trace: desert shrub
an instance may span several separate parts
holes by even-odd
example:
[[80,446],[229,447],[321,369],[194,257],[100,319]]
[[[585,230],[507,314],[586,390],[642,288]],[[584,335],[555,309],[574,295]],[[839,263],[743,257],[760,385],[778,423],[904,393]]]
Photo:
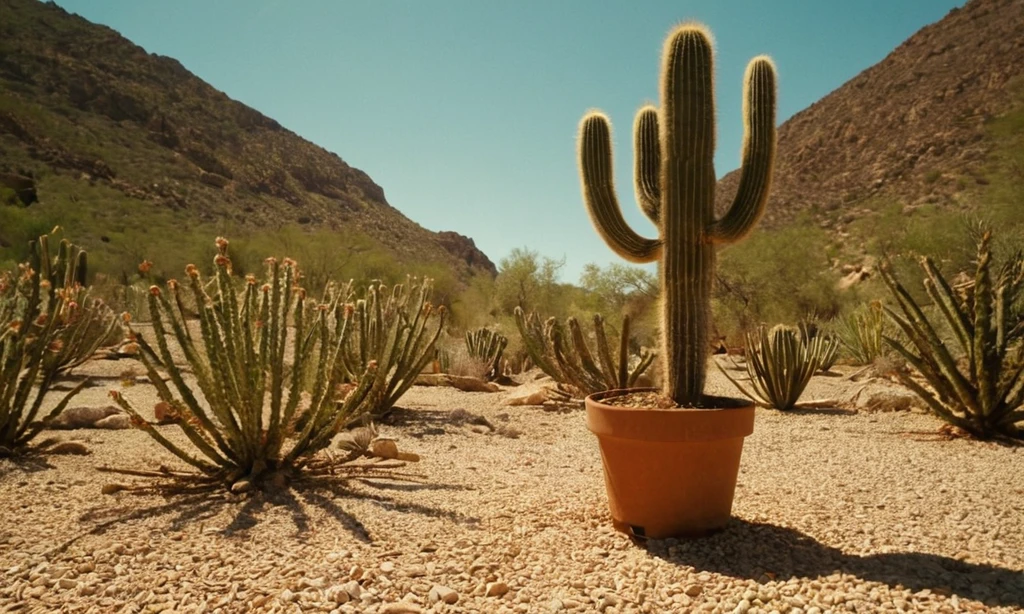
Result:
[[831,270],[829,237],[826,231],[805,220],[777,231],[753,233],[746,241],[731,246],[721,252],[712,305],[715,327],[718,336],[727,338],[732,342],[745,338],[745,333],[756,330],[762,322],[797,321],[811,313],[827,319],[839,312],[844,301],[836,287],[835,275]]
[[[308,318],[305,291],[295,285],[299,275],[295,261],[268,259],[263,284],[251,273],[240,290],[237,286],[225,240],[218,237],[214,279],[204,280],[196,266],[187,267],[184,287],[175,280],[168,281],[166,294],[159,286],[151,286],[148,299],[153,331],[151,340],[127,326],[141,349],[138,357],[167,409],[165,417],[179,427],[192,446],[183,447],[173,442],[140,415],[125,396],[114,390],[110,395],[130,415],[133,426],[142,429],[178,458],[199,470],[202,485],[258,483],[272,474],[285,476],[302,467],[329,467],[330,461],[313,459],[342,427],[365,418],[372,407],[371,397],[378,368],[372,360],[354,385],[346,387],[336,366],[354,326],[352,308],[345,308],[334,318],[325,305],[316,307]],[[199,333],[191,331],[182,305],[184,293],[191,294],[199,308]],[[185,357],[202,400],[193,391],[193,385],[175,361],[168,337],[172,337]],[[307,395],[303,394],[308,369],[313,383]],[[340,462],[354,459],[367,450],[358,450]]]
[[487,379],[489,373],[492,367],[491,363],[485,361],[471,354],[464,345],[456,345],[449,352],[449,363],[448,368],[444,372],[452,375],[476,378],[479,379]]
[[924,288],[941,318],[952,332],[953,340],[946,340],[926,313],[888,268],[882,268],[883,279],[892,293],[900,310],[887,309],[888,316],[906,336],[906,341],[887,335],[884,340],[926,379],[931,390],[914,380],[905,368],[895,371],[902,382],[923,400],[937,416],[979,438],[1023,438],[1020,424],[1024,419],[1024,313],[1019,302],[1024,281],[1024,255],[1018,250],[993,273],[991,234],[985,232],[978,241],[975,273],[972,280],[955,288],[943,276],[929,257],[919,260],[924,276]]
[[565,386],[577,396],[584,396],[605,390],[630,388],[654,360],[654,353],[644,350],[634,359],[629,352],[629,318],[624,316],[617,356],[613,357],[607,339],[603,318],[599,315],[593,316],[596,350],[591,349],[577,320],[573,316],[567,319],[565,327],[555,318],[548,318],[543,324],[537,312],[532,312],[528,315],[518,307],[514,313],[522,341],[531,362],[561,385]]
[[748,333],[746,341],[746,369],[751,392],[723,369],[723,373],[747,396],[758,403],[781,410],[791,409],[795,406],[814,373],[821,367],[824,356],[835,343],[820,335],[806,340],[795,327],[779,325],[769,330],[762,327],[755,333]]

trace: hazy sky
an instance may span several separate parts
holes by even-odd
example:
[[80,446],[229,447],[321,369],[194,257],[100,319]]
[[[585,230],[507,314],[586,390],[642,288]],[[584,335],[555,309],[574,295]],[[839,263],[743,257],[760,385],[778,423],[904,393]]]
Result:
[[57,0],[66,9],[113,28],[149,51],[173,57],[202,79],[368,173],[384,189],[389,203],[429,230],[454,230],[471,237],[496,263],[516,247],[528,247],[565,262],[563,280],[575,282],[584,263],[618,261],[591,228],[581,198],[575,160],[575,131],[581,115],[590,107],[606,110],[615,125],[617,183],[624,213],[638,231],[653,236],[655,231],[635,205],[631,180],[631,123],[639,104],[657,98],[659,54],[664,35],[675,22],[693,19],[706,23],[715,34],[717,53],[718,148],[715,163],[719,177],[737,166],[742,135],[741,82],[746,61],[757,54],[770,53],[779,68],[779,123],[877,62],[922,26],[936,21],[964,0],[723,0],[719,1],[503,0],[176,0],[168,2],[129,0]]

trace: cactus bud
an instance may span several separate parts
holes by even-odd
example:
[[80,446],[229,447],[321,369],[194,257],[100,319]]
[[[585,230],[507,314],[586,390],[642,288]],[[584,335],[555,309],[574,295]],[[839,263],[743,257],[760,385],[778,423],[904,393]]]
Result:
[[138,270],[140,274],[144,275],[149,273],[153,265],[153,264],[150,260],[145,260],[138,265]]
[[151,285],[153,286],[150,286],[149,291],[150,295],[155,296],[153,297],[158,297],[161,295],[161,291],[159,287],[155,285]]

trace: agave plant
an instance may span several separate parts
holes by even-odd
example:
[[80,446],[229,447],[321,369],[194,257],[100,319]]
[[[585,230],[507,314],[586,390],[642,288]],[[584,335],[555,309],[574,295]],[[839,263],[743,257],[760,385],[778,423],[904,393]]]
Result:
[[839,342],[845,352],[856,365],[869,365],[884,354],[885,348],[883,337],[885,330],[885,317],[882,302],[876,300],[855,310],[844,317],[838,319],[836,329]]
[[[359,382],[371,363],[378,364],[367,399],[369,415],[374,419],[379,419],[391,411],[397,401],[415,382],[416,378],[434,358],[434,348],[443,328],[447,313],[443,306],[435,307],[429,302],[432,285],[431,279],[409,278],[406,284],[397,284],[389,288],[379,281],[370,282],[363,298],[351,303],[352,283],[334,288],[325,299],[328,313],[335,322],[352,317],[352,331],[341,344],[342,350],[334,366],[339,380],[351,383]],[[338,343],[339,339],[332,337],[330,342]],[[343,329],[336,326],[332,329],[337,332]],[[351,316],[341,316],[350,311]]]
[[746,395],[759,404],[782,410],[790,409],[795,406],[814,373],[818,370],[829,353],[834,351],[835,343],[820,334],[808,340],[795,328],[778,324],[770,330],[761,327],[754,333],[748,333],[746,337],[746,368],[752,391],[748,390],[724,370],[721,371]]
[[577,320],[571,316],[566,323],[569,335],[567,341],[565,328],[554,317],[547,319],[542,325],[539,315],[534,311],[528,315],[518,306],[515,311],[516,322],[523,340],[524,347],[533,363],[558,383],[568,387],[578,396],[584,396],[601,391],[630,388],[654,360],[656,354],[643,349],[639,356],[631,357],[629,351],[630,318],[624,315],[620,338],[617,361],[613,359],[605,330],[603,317],[596,313],[593,318],[596,341],[596,351],[591,349]]
[[48,422],[60,414],[68,404],[89,382],[85,379],[67,393],[56,405],[40,418],[43,402],[59,373],[65,346],[61,338],[65,331],[68,314],[72,312],[66,291],[53,291],[51,283],[38,272],[44,265],[39,243],[34,243],[32,262],[19,265],[17,272],[0,274],[0,457],[18,455],[48,447],[42,444],[30,449],[31,442],[45,427]]
[[[171,409],[166,415],[191,443],[191,450],[169,440],[134,408],[126,397],[113,390],[111,396],[129,414],[133,425],[143,430],[181,460],[199,470],[204,483],[257,483],[272,474],[285,475],[299,468],[315,465],[315,453],[327,447],[337,431],[368,416],[378,368],[371,359],[354,385],[346,386],[337,367],[356,322],[351,305],[334,315],[326,304],[307,309],[306,293],[296,285],[300,275],[295,261],[267,259],[265,281],[261,284],[250,274],[240,291],[233,280],[227,240],[218,237],[214,279],[205,283],[195,265],[186,267],[187,281],[183,285],[174,280],[167,281],[167,293],[155,285],[150,288],[148,301],[153,329],[151,340],[131,328],[130,317],[125,318],[131,336],[140,345],[139,357],[162,401]],[[199,309],[199,334],[189,330],[182,294],[190,293]],[[174,339],[193,373],[191,378],[175,362],[169,337]],[[304,382],[312,380],[311,390],[304,395]],[[202,394],[202,400],[192,391],[195,385]]]
[[828,373],[838,358],[840,343],[839,338],[833,333],[822,330],[822,328],[812,322],[803,320],[798,323],[799,334],[801,339],[806,347],[815,339],[819,337],[823,338],[824,347],[822,353],[819,367],[819,371],[823,373]]
[[[924,377],[931,389],[920,384],[904,369],[896,371],[902,383],[916,393],[937,416],[979,438],[1022,438],[1024,414],[1024,317],[1018,303],[1024,281],[1024,255],[1018,251],[993,274],[990,232],[985,232],[978,243],[976,268],[973,282],[965,285],[959,293],[952,288],[929,257],[919,260],[924,273],[924,289],[955,338],[950,342],[944,340],[939,330],[886,265],[882,269],[882,278],[895,298],[900,310],[886,309],[887,315],[907,336],[907,342],[887,335],[884,340]],[[962,364],[953,352],[958,347]]]
[[474,331],[467,331],[465,337],[466,348],[469,356],[487,365],[488,369],[486,376],[488,380],[495,380],[501,373],[501,362],[503,353],[509,341],[505,336],[486,328],[481,328]]

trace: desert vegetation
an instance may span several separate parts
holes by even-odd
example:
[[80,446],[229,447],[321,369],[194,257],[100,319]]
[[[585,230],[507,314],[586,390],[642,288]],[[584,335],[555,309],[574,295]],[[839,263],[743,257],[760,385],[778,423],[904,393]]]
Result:
[[[1023,108],[957,119],[982,123],[991,158],[979,165],[965,136],[957,163],[929,166],[935,149],[914,149],[920,164],[852,188],[850,176],[830,177],[776,140],[774,63],[755,56],[744,75],[744,143],[740,174],[722,179],[732,202],[715,201],[713,46],[706,28],[686,23],[671,30],[663,51],[659,102],[643,104],[632,122],[635,194],[657,237],[642,237],[626,223],[614,186],[611,119],[597,110],[582,116],[577,153],[584,203],[600,236],[626,263],[584,265],[579,279],[566,279],[563,261],[523,245],[493,264],[394,213],[370,178],[241,104],[217,104],[207,86],[156,95],[112,79],[103,85],[122,94],[53,110],[27,97],[37,86],[63,92],[40,55],[29,63],[40,79],[0,98],[0,127],[28,145],[5,149],[0,210],[0,611],[297,612],[412,614],[427,612],[791,612],[1020,611],[1024,606],[1024,455],[1024,255]],[[782,168],[824,201],[772,217],[767,190]],[[137,55],[111,62],[123,79],[148,65],[147,79],[164,78],[173,67]],[[75,21],[64,33],[77,51],[108,40]],[[928,190],[921,199],[878,187],[905,174]],[[206,132],[178,126],[202,102],[212,109]],[[861,136],[844,128],[833,139],[853,149]],[[781,201],[794,203],[792,180],[783,176]],[[116,141],[102,138],[111,119],[122,124]]]

